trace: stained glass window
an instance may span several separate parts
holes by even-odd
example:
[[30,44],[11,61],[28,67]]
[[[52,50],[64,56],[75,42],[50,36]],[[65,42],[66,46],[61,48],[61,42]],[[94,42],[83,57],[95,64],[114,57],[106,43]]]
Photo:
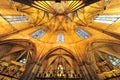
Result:
[[108,58],[109,58],[111,63],[116,67],[120,69],[120,59],[117,58],[113,56],[108,56]]
[[25,16],[2,16],[5,20],[11,24],[14,24],[24,22],[28,22],[30,20]]
[[114,22],[120,18],[120,15],[99,15],[93,19],[95,20],[93,21],[98,22],[110,24],[114,23]]
[[19,60],[19,62],[24,64],[28,61],[25,59],[26,58]]
[[76,33],[80,38],[84,39],[90,37],[90,34],[85,31],[82,29],[78,29],[77,28]]
[[58,34],[57,37],[56,42],[64,42],[64,35],[62,34]]
[[38,30],[32,33],[31,36],[34,38],[38,39],[42,37],[45,33],[45,31],[40,29],[41,30]]

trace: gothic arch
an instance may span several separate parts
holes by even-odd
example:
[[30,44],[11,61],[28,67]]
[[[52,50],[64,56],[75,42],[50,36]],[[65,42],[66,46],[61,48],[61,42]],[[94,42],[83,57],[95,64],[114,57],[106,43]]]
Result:
[[36,55],[36,48],[34,43],[29,40],[25,39],[10,39],[6,40],[0,41],[0,64],[1,72],[0,72],[1,74],[17,78],[18,79],[24,74],[26,74],[27,70],[31,69],[30,68],[29,65],[35,61]]
[[[79,76],[83,74],[81,72],[80,74],[80,69],[78,61],[71,52],[73,52],[63,47],[57,47],[53,49],[52,49],[45,54],[47,55],[44,55],[40,61],[41,66],[39,67],[39,71],[36,73],[38,73],[37,76],[38,78],[42,78],[42,77],[44,78],[49,77],[53,76],[52,77],[65,77],[72,78],[76,76],[78,77],[78,75],[80,79],[81,76]],[[59,65],[61,65],[63,69],[63,73],[58,74],[57,72],[59,72],[58,67],[59,69]],[[51,76],[50,75],[51,73]],[[60,75],[62,76],[59,76]]]
[[[120,54],[119,56],[120,52],[120,49],[119,51],[120,45],[120,41],[118,40],[111,40],[105,39],[103,40],[95,40],[89,43],[87,48],[86,49],[86,53],[85,51],[86,58],[84,58],[88,61],[85,62],[87,62],[91,61],[92,62],[91,60],[92,58],[93,60],[92,56],[91,58],[90,60],[90,55],[93,56],[91,55],[94,54],[94,51],[98,50],[102,52],[105,52],[107,54],[112,55],[116,57],[120,58]],[[111,50],[111,51],[108,50],[112,49]],[[88,59],[89,59],[89,60],[88,60]]]
[[[115,66],[115,63],[114,65],[109,57],[116,59],[119,61],[120,57],[120,48],[119,50],[120,46],[120,41],[118,40],[96,40],[91,42],[90,43],[89,45],[86,49],[86,61],[87,65],[92,67],[92,69],[95,73],[96,77],[97,75],[100,80],[107,79],[105,80],[110,79],[112,79],[114,75],[115,79],[119,79],[120,78],[116,76],[119,76],[120,69],[119,71],[118,67]],[[117,64],[117,61],[116,62]]]

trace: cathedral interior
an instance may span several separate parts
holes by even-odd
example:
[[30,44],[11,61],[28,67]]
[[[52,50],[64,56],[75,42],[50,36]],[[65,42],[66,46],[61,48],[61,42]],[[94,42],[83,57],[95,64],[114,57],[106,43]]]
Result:
[[0,80],[120,80],[120,0],[0,0]]

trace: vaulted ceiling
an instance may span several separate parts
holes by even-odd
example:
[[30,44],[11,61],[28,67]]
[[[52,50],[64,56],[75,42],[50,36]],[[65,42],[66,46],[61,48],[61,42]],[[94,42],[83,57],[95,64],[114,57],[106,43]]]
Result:
[[[120,5],[120,1],[118,0],[63,0],[47,0],[49,1],[43,0],[1,0],[0,3],[0,51],[0,58],[3,60],[9,61],[12,59],[18,61],[21,57],[22,55],[26,56],[27,54],[30,55],[29,61],[35,61],[35,67],[36,69],[33,68],[33,71],[31,71],[31,67],[27,69],[25,74],[27,74],[30,70],[31,74],[29,75],[29,80],[30,80],[34,73],[32,75],[32,72],[36,72],[38,78],[41,73],[45,71],[46,71],[47,74],[50,70],[52,71],[58,68],[62,65],[64,69],[66,69],[69,73],[69,69],[70,70],[79,74],[80,66],[84,65],[85,62],[89,64],[91,62],[95,62],[95,58],[92,57],[97,54],[100,56],[104,53],[115,56],[119,58],[120,58],[119,53],[120,53],[119,48],[119,41],[115,41],[120,39]],[[23,80],[25,76],[28,80],[27,75],[24,75]],[[7,53],[11,56],[8,56],[4,53]],[[34,70],[38,70],[39,71],[34,71]],[[88,80],[86,77],[85,75],[86,80]],[[111,16],[112,14],[112,18],[111,20]],[[99,55],[99,53],[103,53],[101,54]],[[89,76],[87,72],[86,75],[88,75]],[[101,21],[98,20],[101,19]],[[88,71],[89,73],[89,68]]]
[[[120,28],[119,19],[115,22],[113,24],[109,24],[97,22],[93,21],[95,17],[101,14],[119,14],[120,12],[119,10],[120,6],[118,5],[120,2],[116,0],[89,0],[71,1],[67,1],[61,0],[61,2],[49,1],[26,0],[2,0],[0,4],[0,36],[1,40],[12,39],[28,39],[35,43],[35,44],[37,48],[37,52],[40,56],[41,58],[44,54],[49,52],[49,50],[56,48],[61,48],[61,47],[66,49],[71,50],[71,52],[74,56],[78,56],[78,55],[82,58],[83,58],[85,49],[88,43],[96,39],[115,39],[113,40],[119,39],[120,31],[119,33]],[[23,22],[15,24],[11,24],[2,16],[14,16],[16,15],[20,15],[25,16],[30,20],[27,22]],[[76,34],[76,29],[82,29],[89,33],[91,37],[83,39]],[[41,29],[45,31],[45,33],[42,37],[37,39],[32,37],[31,34],[37,30],[38,30]],[[58,34],[63,34],[64,36],[64,42],[56,42],[56,39]]]

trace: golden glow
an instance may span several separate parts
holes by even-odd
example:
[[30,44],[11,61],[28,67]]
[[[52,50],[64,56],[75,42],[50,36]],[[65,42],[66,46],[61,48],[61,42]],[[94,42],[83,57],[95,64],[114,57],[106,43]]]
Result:
[[57,3],[54,1],[34,1],[32,5],[35,7],[44,11],[46,11],[50,13],[54,13],[53,14],[55,13],[58,14],[62,14],[66,13],[64,14],[68,13],[67,14],[75,11],[81,8],[86,4],[82,3],[84,2],[80,0],[81,1],[61,1],[61,3]]
[[[86,72],[87,70],[88,69],[84,69],[88,67],[91,68],[87,64],[86,58],[87,50],[90,46],[90,51],[87,52],[91,55],[94,54],[92,50],[96,48],[91,49],[91,45],[89,43],[99,39],[103,39],[105,42],[106,38],[108,41],[111,40],[111,42],[106,46],[97,50],[101,50],[106,52],[110,54],[114,54],[120,58],[120,55],[117,53],[120,53],[119,48],[119,46],[115,46],[114,48],[110,48],[109,44],[110,46],[112,41],[113,40],[117,40],[116,36],[119,36],[120,32],[120,19],[118,19],[115,23],[111,24],[112,25],[102,23],[94,22],[93,19],[96,15],[101,14],[120,14],[120,8],[118,0],[112,0],[106,4],[103,4],[104,0],[100,0],[100,1],[85,7],[84,8],[85,4],[80,0],[81,1],[61,1],[61,3],[57,3],[50,1],[35,1],[32,5],[32,7],[22,4],[15,2],[12,4],[6,0],[2,0],[0,4],[0,13],[2,16],[13,15],[24,15],[30,18],[30,22],[24,23],[12,24],[8,24],[8,23],[4,18],[0,17],[0,38],[1,40],[12,39],[26,39],[31,41],[35,44],[36,50],[37,55],[34,57],[37,57],[36,61],[39,63],[32,69],[37,70],[40,66],[40,70],[34,72],[38,72],[35,74],[39,74],[43,73],[40,71],[46,72],[46,74],[50,74],[47,72],[51,72],[58,69],[58,71],[60,70],[62,71],[54,76],[56,76],[60,77],[64,76],[66,77],[68,75],[64,74],[64,70],[71,73],[70,74],[72,78],[75,71],[78,75],[79,74],[78,72],[79,68],[83,67],[82,70],[85,70],[85,74],[90,75]],[[91,34],[91,36],[87,38],[83,39],[78,36],[75,32],[76,29],[82,29]],[[31,33],[41,29],[45,31],[44,37],[43,35],[42,37],[37,39],[30,36]],[[56,43],[56,39],[58,34],[64,34],[64,37],[65,41],[61,43],[61,42]],[[15,51],[17,47],[15,45],[15,48],[11,48],[11,50]],[[59,57],[61,53],[62,58],[60,62]],[[58,65],[58,61],[63,64]],[[84,67],[84,64],[85,60],[86,62],[85,67]],[[7,48],[3,50],[7,49],[9,53],[9,48]],[[91,56],[90,59],[94,60]],[[39,61],[37,60],[39,57]],[[4,47],[0,49],[2,49],[5,47],[3,46]],[[27,45],[30,43],[26,44]],[[6,53],[5,51],[3,52]],[[98,47],[99,48],[99,44]]]

